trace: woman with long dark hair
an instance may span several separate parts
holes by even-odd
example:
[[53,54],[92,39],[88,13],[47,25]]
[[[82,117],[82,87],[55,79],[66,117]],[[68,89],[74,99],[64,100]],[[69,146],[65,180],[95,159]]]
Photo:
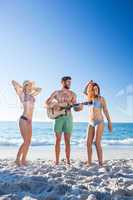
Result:
[[[92,101],[92,105],[90,106],[89,107],[89,123],[88,127],[87,146],[87,151],[88,159],[87,164],[90,166],[92,162],[92,146],[94,141],[94,145],[95,143],[98,159],[99,163],[99,167],[103,165],[103,153],[101,143],[102,136],[104,131],[104,119],[103,112],[108,122],[108,128],[111,133],[112,131],[112,124],[105,99],[105,98],[100,95],[100,88],[98,84],[93,82],[94,81],[90,81],[87,85],[85,89],[85,93],[88,99],[88,101]],[[95,137],[95,142],[94,140]]]

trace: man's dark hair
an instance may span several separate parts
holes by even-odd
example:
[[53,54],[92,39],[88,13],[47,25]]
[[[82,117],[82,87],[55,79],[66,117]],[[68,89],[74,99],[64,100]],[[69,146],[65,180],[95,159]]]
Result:
[[62,77],[61,81],[64,81],[71,80],[73,79],[69,76],[65,76],[63,77]]

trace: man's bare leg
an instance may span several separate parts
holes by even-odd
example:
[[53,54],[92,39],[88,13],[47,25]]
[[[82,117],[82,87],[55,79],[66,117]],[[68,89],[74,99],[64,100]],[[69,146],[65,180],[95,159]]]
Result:
[[71,134],[67,133],[64,133],[65,146],[65,150],[66,156],[67,164],[70,164],[70,142]]
[[56,137],[55,150],[55,155],[56,159],[55,164],[58,165],[59,164],[60,150],[61,136],[62,136],[61,133],[56,133]]

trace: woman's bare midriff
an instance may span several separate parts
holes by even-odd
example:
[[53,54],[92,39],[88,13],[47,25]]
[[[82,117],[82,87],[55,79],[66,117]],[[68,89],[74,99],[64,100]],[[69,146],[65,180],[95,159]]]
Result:
[[31,106],[32,105],[28,106],[25,105],[24,108],[23,116],[27,117],[28,119],[32,120],[34,107],[33,105]]
[[90,113],[89,116],[89,121],[99,120],[103,120],[103,117],[101,109],[100,110],[96,108],[90,108],[89,113]]

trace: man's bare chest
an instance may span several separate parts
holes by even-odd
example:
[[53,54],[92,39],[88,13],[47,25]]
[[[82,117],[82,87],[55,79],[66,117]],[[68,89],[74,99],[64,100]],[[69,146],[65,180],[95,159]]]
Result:
[[56,96],[57,101],[63,103],[70,103],[72,101],[73,97],[73,95],[69,92],[58,92],[58,94]]

